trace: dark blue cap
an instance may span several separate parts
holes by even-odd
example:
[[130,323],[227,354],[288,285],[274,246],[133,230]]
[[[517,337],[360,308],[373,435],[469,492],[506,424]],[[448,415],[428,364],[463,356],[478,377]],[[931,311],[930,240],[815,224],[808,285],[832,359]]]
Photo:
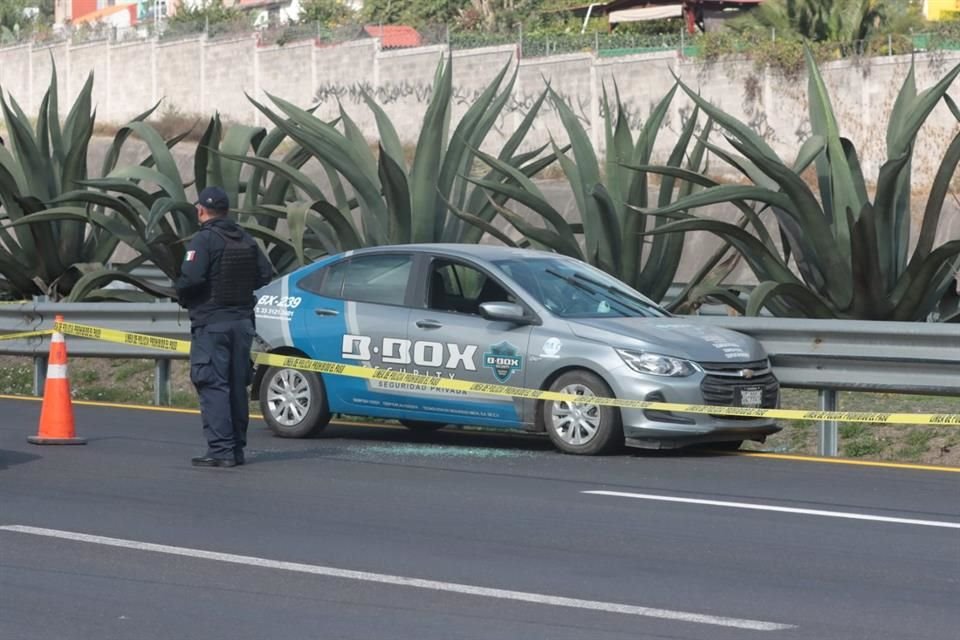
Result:
[[196,204],[215,211],[227,211],[230,207],[229,198],[226,192],[221,187],[211,186],[203,189],[200,193]]

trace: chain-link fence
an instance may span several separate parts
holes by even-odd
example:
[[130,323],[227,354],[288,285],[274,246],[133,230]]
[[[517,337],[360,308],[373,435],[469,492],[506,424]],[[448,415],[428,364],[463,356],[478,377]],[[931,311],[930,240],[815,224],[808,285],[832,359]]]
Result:
[[308,23],[304,24],[296,23],[298,24],[276,25],[258,30],[258,43],[262,46],[273,45],[282,46],[286,44],[302,41],[318,39],[322,37],[324,30],[319,23]]
[[450,32],[449,37],[449,45],[455,50],[505,45],[517,45],[522,57],[530,58],[582,52],[595,54],[603,57],[662,51],[678,50],[691,42],[680,33],[653,35],[642,34],[596,33],[548,34],[538,33],[526,34],[518,30],[514,33],[482,33],[472,32],[462,33]]
[[273,25],[256,30],[258,41],[261,46],[282,46],[289,43],[308,40],[314,40],[317,44],[327,46],[363,39],[379,38],[383,49],[408,48],[441,44],[446,44],[450,36],[448,27],[444,25],[430,26],[414,29],[410,27],[391,25],[384,26],[359,23],[331,26],[321,23],[294,23],[283,25]]
[[[775,58],[770,49],[787,48],[800,41],[779,40],[776,33],[690,35],[682,31],[668,34],[638,34],[613,32],[575,33],[524,33],[522,29],[511,32],[454,31],[444,24],[415,28],[393,25],[352,24],[331,26],[320,23],[295,23],[279,25],[255,26],[247,14],[232,20],[211,22],[204,20],[169,19],[161,21],[147,20],[131,27],[119,28],[102,23],[53,27],[49,25],[31,24],[16,29],[0,28],[0,46],[14,46],[31,42],[42,47],[65,42],[76,44],[101,41],[124,42],[157,38],[164,41],[200,37],[212,40],[256,36],[259,46],[281,46],[290,43],[312,40],[318,44],[328,46],[360,39],[379,38],[383,49],[446,45],[455,50],[510,45],[516,45],[520,57],[531,58],[582,52],[604,57],[614,57],[663,51],[678,51],[689,57],[715,58],[725,56],[752,57],[761,42],[765,43],[766,56]],[[857,56],[875,56],[909,54],[915,52],[960,50],[960,24],[942,23],[929,32],[914,34],[894,34],[851,43],[815,43],[815,50],[826,51],[829,59]]]
[[934,50],[951,51],[960,50],[960,32],[951,31],[942,32],[926,33],[913,35],[911,39],[914,49],[918,51]]
[[512,33],[480,33],[472,32],[448,32],[449,44],[452,49],[459,50],[494,46],[511,45],[519,44],[523,36],[520,32]]

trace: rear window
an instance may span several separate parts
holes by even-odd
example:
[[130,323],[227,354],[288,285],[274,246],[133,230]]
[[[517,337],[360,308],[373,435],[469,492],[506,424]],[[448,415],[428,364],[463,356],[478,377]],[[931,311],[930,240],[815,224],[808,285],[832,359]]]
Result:
[[403,305],[412,264],[412,257],[404,254],[361,256],[344,260],[307,276],[298,282],[299,287],[321,296],[363,302],[397,305]]

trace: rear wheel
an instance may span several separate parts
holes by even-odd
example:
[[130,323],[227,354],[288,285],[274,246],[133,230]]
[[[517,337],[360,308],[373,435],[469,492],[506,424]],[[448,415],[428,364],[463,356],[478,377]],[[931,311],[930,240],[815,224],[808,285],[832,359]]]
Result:
[[269,367],[261,383],[259,397],[262,414],[269,427],[276,436],[289,438],[305,438],[322,430],[331,419],[323,382],[317,374],[287,368]]
[[418,433],[430,433],[438,430],[446,426],[447,424],[427,421],[402,419],[398,422],[413,432]]
[[612,391],[604,381],[593,373],[582,370],[575,370],[560,375],[550,387],[551,391],[583,397],[581,401],[544,401],[541,407],[540,416],[543,427],[556,447],[566,453],[585,455],[597,455],[611,452],[622,447],[624,439],[620,411],[616,408],[590,403],[590,397],[612,397]]

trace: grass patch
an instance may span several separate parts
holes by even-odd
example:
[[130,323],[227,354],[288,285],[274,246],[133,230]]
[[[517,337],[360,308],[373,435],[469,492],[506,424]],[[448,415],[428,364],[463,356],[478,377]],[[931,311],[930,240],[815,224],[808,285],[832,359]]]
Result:
[[[923,425],[840,423],[838,429],[840,456],[872,460],[960,466],[960,427],[934,427]],[[838,396],[838,410],[888,413],[960,413],[960,398],[893,394],[840,392]],[[804,455],[817,455],[820,423],[808,421],[780,421],[783,431],[772,436],[763,444],[747,444],[750,449]],[[819,406],[817,392],[810,390],[783,389],[781,405],[787,409],[813,410]]]
[[896,459],[908,461],[920,460],[931,449],[932,442],[937,434],[933,429],[925,428],[916,428],[909,432],[904,440],[904,443],[899,447],[894,455]]
[[33,381],[33,372],[32,365],[26,364],[22,364],[25,359],[18,359],[21,364],[13,364],[0,368],[0,393],[15,395],[27,395],[32,393]]
[[91,370],[82,369],[75,372],[71,372],[71,378],[75,384],[86,385],[92,386],[101,380],[98,372]]
[[859,423],[847,423],[838,425],[838,433],[841,439],[858,439],[866,435],[868,431],[868,425]]
[[153,361],[133,360],[134,361],[123,360],[111,361],[111,365],[114,367],[113,378],[120,381],[138,377],[148,372],[152,372],[155,366]]
[[885,448],[885,443],[879,438],[868,436],[845,442],[841,441],[840,453],[844,456],[853,458],[874,457],[880,457]]
[[197,395],[194,391],[174,390],[171,393],[171,405],[175,407],[182,408],[199,409],[199,400]]

